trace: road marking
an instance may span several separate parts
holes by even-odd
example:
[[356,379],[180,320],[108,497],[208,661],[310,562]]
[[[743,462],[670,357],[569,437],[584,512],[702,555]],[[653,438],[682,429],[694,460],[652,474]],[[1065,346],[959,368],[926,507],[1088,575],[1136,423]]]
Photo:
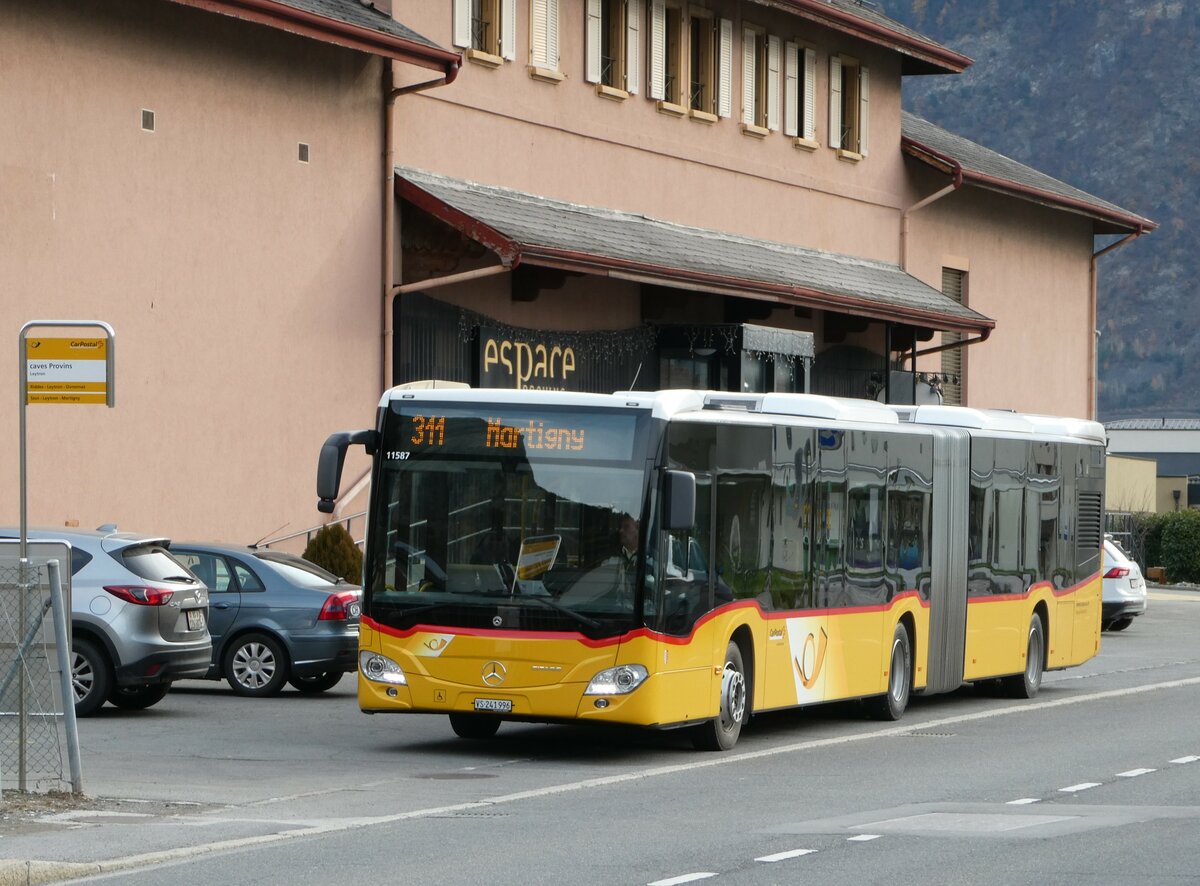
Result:
[[714,872],[696,872],[671,878],[654,881],[647,886],[677,886],[677,884],[682,884],[707,879],[719,875]]
[[806,849],[796,849],[756,858],[755,861],[766,863],[773,863],[814,853],[818,850]]
[[1132,778],[1157,771],[1156,769],[1148,768],[1139,768],[1119,773],[1117,773],[1117,777]]
[[1089,782],[1087,783],[1082,783],[1066,787],[1059,789],[1059,792],[1067,792],[1072,793],[1079,792],[1093,788],[1097,786],[1101,786],[1101,783],[1095,783]]
[[857,842],[866,842],[881,838],[882,835],[874,834],[861,834],[848,838],[848,841]]
[[[1200,676],[1118,689],[1098,691],[1060,699],[1024,702],[970,713],[830,738],[806,740],[759,750],[693,759],[688,762],[587,779],[446,806],[420,809],[380,816],[347,818],[270,834],[216,841],[209,843],[120,857],[88,863],[91,874],[126,871],[179,862],[220,852],[268,846],[299,838],[313,837],[404,821],[426,819],[462,812],[493,808],[499,805],[678,774],[691,773],[698,769],[734,765],[748,761],[908,734],[913,732],[1086,703],[1200,685]],[[261,804],[248,803],[247,808]]]
[[1040,798],[1023,798],[1011,801],[1008,801],[1006,805],[1026,805],[1040,802]]
[[1195,762],[1200,760],[1200,756],[1190,755],[1175,759],[1168,761],[1175,764],[1185,764]]

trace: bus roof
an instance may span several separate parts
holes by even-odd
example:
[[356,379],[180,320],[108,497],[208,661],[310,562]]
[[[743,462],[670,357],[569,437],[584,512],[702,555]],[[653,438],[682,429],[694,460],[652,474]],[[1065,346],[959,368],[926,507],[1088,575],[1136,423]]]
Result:
[[594,408],[628,408],[649,410],[654,417],[664,419],[707,416],[733,413],[784,416],[848,424],[898,425],[902,424],[935,427],[952,427],[991,433],[1067,438],[1103,445],[1107,442],[1103,425],[1088,420],[945,405],[887,405],[870,400],[787,393],[755,393],[685,390],[639,391],[604,394],[578,392],[454,387],[418,388],[403,386],[386,391],[380,403],[381,408],[393,401],[433,401],[462,404],[507,402],[537,405]]

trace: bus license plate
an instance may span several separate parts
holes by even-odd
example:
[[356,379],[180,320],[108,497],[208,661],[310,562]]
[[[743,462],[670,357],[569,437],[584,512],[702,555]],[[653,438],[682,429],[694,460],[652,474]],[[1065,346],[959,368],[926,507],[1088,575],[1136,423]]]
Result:
[[204,611],[199,609],[186,610],[187,627],[189,631],[202,630],[205,626]]
[[474,709],[477,711],[483,711],[499,713],[511,713],[513,704],[511,700],[502,699],[476,698],[474,701]]

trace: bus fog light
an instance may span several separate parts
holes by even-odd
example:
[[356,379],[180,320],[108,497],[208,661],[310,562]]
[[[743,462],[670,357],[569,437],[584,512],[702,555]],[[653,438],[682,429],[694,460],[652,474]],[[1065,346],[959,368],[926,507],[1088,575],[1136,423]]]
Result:
[[407,678],[400,666],[391,659],[377,653],[365,651],[360,653],[359,663],[362,674],[370,681],[400,685],[407,685]]
[[390,698],[396,698],[398,695],[398,691],[393,687],[389,687],[386,691],[386,695]]
[[630,693],[639,687],[648,678],[648,671],[644,666],[635,665],[623,665],[601,671],[594,676],[585,691],[584,695],[622,695]]
[[608,699],[604,698],[599,698],[593,703],[597,709],[604,709],[608,707],[609,703]]

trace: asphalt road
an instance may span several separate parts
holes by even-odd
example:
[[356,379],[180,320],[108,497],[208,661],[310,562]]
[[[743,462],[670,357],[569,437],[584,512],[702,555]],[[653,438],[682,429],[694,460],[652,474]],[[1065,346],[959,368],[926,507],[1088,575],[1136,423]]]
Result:
[[1200,593],[1155,594],[1145,616],[1124,633],[1104,634],[1101,655],[1083,667],[1049,674],[1037,699],[1025,702],[984,697],[968,686],[953,695],[915,699],[902,722],[887,725],[865,719],[854,704],[759,716],[731,754],[699,754],[682,735],[509,724],[489,743],[457,740],[443,717],[366,717],[357,710],[351,676],[322,698],[290,692],[269,700],[243,700],[216,683],[180,683],[163,703],[144,713],[112,710],[80,723],[87,805],[0,826],[0,857],[9,861],[10,882],[61,880],[73,875],[131,884],[390,883],[771,884],[775,883],[1182,884],[1200,879]]

